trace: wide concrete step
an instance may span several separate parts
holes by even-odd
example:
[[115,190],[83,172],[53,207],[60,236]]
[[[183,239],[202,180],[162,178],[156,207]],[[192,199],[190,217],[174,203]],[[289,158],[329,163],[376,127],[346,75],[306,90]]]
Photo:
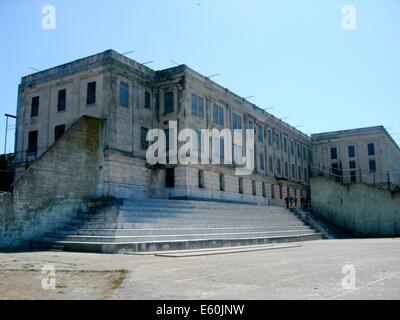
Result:
[[106,235],[79,235],[75,234],[69,235],[58,235],[60,234],[44,237],[43,240],[52,240],[56,241],[60,240],[75,241],[115,242],[129,242],[165,240],[196,239],[227,239],[260,237],[279,236],[288,236],[315,233],[315,231],[311,229],[307,230],[291,230],[269,231],[247,232],[231,232],[209,233],[191,233],[183,234],[175,233],[177,234],[159,235],[155,234],[151,235],[116,235],[112,236]]
[[308,234],[275,236],[265,236],[246,238],[224,238],[216,239],[212,238],[202,239],[163,240],[149,241],[127,242],[120,241],[118,242],[80,241],[56,240],[53,239],[36,241],[32,243],[32,247],[51,248],[54,246],[61,247],[67,251],[93,252],[106,253],[116,253],[135,252],[158,251],[181,250],[188,250],[208,248],[215,248],[241,246],[248,246],[275,243],[282,243],[302,241],[322,239],[322,234],[313,232]]
[[180,234],[181,235],[187,234],[218,233],[234,233],[238,232],[245,233],[259,232],[290,231],[297,231],[301,232],[311,230],[310,226],[285,226],[285,228],[279,227],[233,227],[229,228],[225,227],[221,228],[178,228],[180,227],[168,228],[140,229],[136,228],[131,229],[101,228],[66,228],[58,231],[57,234],[61,236],[68,235],[108,236],[127,236],[170,235]]

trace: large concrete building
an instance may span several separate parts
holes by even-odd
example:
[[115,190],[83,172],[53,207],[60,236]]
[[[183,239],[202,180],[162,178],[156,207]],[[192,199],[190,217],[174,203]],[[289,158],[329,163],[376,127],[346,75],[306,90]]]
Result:
[[[104,166],[101,170],[102,180],[102,194],[130,198],[156,197],[161,198],[198,198],[265,203],[281,203],[288,194],[306,198],[309,191],[309,168],[312,151],[312,142],[310,137],[206,77],[183,65],[159,71],[155,71],[112,50],[101,53],[24,77],[19,86],[15,159],[17,177],[31,163],[47,150],[69,127],[84,115],[104,119]],[[167,129],[169,120],[177,121],[178,131],[184,128],[201,129],[250,128],[255,130],[255,171],[249,176],[236,176],[234,166],[226,164],[216,165],[164,165],[155,169],[146,163],[146,135],[149,129],[156,128]]]
[[312,135],[314,159],[314,164],[324,170],[331,170],[332,173],[343,177],[343,182],[362,182],[370,184],[374,184],[390,182],[400,184],[400,148],[394,141],[383,126],[370,127],[322,133]]

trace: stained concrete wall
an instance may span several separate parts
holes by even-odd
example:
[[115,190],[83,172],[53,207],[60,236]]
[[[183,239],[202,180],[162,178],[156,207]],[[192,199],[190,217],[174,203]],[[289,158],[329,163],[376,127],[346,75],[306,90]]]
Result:
[[356,234],[368,236],[385,236],[400,235],[400,192],[392,192],[377,188],[361,183],[355,183],[346,185],[336,182],[327,180],[322,177],[314,177],[310,179],[311,185],[312,205],[312,209],[315,214],[323,217],[333,224]]
[[84,116],[76,123],[16,180],[13,193],[0,194],[0,247],[9,247],[26,244],[28,240],[37,237],[58,227],[64,226],[68,222],[76,215],[82,204],[82,200],[89,197],[102,195],[102,175],[103,157],[101,135],[102,123],[100,119]]

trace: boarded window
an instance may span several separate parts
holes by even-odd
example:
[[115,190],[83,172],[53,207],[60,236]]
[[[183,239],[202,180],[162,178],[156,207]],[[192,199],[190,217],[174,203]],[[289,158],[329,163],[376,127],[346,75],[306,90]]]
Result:
[[129,88],[127,83],[121,82],[120,83],[120,92],[119,90],[120,96],[120,105],[126,107],[128,107],[129,99]]
[[66,108],[66,89],[63,89],[58,91],[58,98],[57,107],[57,111],[64,111]]
[[93,82],[89,82],[87,85],[87,105],[94,104],[96,103],[96,83],[95,81]]
[[65,124],[61,125],[59,125],[54,128],[54,132],[55,140],[56,141],[64,134],[65,130]]
[[33,117],[38,116],[39,110],[39,96],[35,96],[37,97],[33,97],[31,103],[31,117]]

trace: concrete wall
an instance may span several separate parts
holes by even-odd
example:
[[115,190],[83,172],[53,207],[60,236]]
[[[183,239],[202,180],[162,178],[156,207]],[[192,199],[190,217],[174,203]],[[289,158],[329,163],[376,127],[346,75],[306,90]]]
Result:
[[317,216],[321,215],[333,224],[346,229],[349,231],[367,236],[383,236],[400,235],[400,192],[391,192],[373,187],[365,184],[357,183],[343,185],[337,182],[327,180],[321,177],[311,177],[312,210]]
[[9,247],[26,244],[28,240],[62,226],[73,218],[82,205],[82,199],[93,196],[100,196],[103,188],[102,183],[103,159],[101,146],[101,120],[85,116],[76,123],[16,180],[13,192],[0,195],[0,247]]

